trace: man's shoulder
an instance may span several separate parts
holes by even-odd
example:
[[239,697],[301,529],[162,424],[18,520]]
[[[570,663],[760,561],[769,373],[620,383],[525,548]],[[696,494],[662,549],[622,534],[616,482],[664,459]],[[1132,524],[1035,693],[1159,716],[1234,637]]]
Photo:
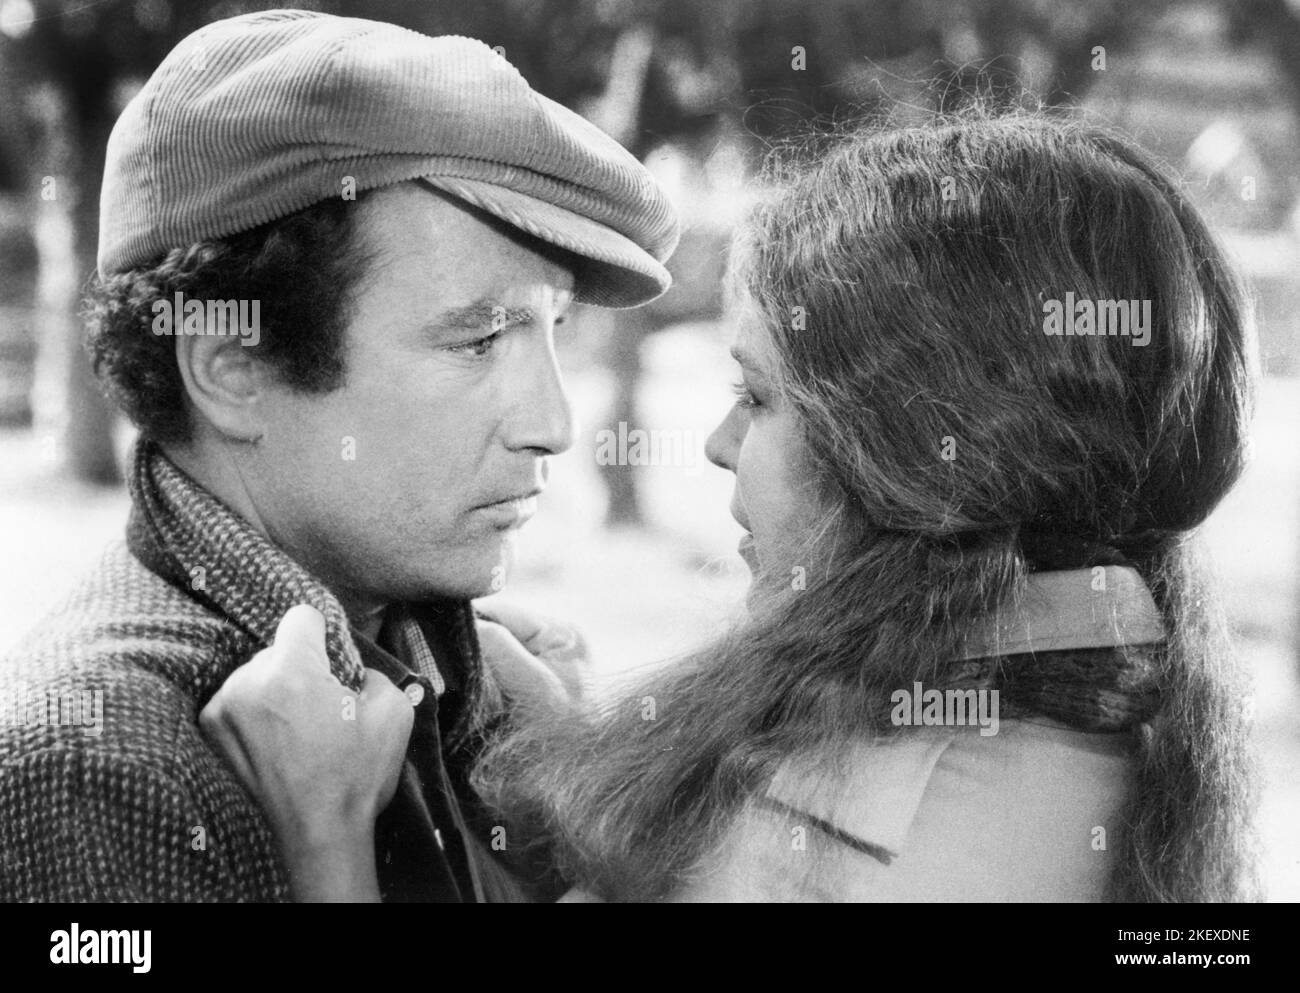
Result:
[[0,764],[46,749],[93,753],[103,760],[116,752],[169,764],[196,745],[187,729],[197,732],[196,712],[230,671],[256,651],[249,636],[223,617],[144,567],[121,543],[109,548],[98,566],[76,583],[61,604],[40,620],[0,662]]
[[22,899],[279,899],[285,892],[271,837],[259,810],[202,735],[196,719],[208,693],[255,650],[250,636],[198,600],[154,574],[120,545],[109,548],[100,564],[0,662],[0,830],[6,849],[0,868],[0,891]]
[[175,586],[146,567],[120,541],[107,548],[99,564],[76,582],[60,604],[41,618],[6,655],[0,666],[0,679],[18,676],[29,680],[73,670],[95,668],[128,676],[146,673],[181,682],[206,660],[214,660],[249,650],[253,638],[201,600],[203,577],[195,577],[195,594]]

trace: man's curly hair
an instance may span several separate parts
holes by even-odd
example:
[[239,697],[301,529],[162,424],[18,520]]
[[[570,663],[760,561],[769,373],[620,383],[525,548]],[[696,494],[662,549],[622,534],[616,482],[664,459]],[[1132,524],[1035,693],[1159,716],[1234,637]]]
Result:
[[192,434],[173,337],[153,333],[154,303],[180,292],[189,300],[259,300],[260,341],[251,347],[258,357],[273,367],[283,383],[305,392],[324,393],[340,386],[344,375],[345,336],[352,290],[367,271],[373,257],[356,236],[355,212],[359,202],[330,199],[247,232],[171,250],[153,265],[95,280],[84,310],[87,326],[86,346],[95,372],[109,398],[121,408],[144,435],[158,442],[187,442]]

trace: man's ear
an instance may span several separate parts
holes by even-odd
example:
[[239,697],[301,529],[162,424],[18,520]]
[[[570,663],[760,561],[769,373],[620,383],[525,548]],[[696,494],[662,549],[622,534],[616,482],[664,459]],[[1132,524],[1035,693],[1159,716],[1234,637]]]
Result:
[[176,335],[176,357],[188,399],[197,415],[207,421],[221,435],[232,441],[257,441],[265,435],[266,427],[262,406],[266,396],[268,370],[242,342],[242,337],[231,335]]

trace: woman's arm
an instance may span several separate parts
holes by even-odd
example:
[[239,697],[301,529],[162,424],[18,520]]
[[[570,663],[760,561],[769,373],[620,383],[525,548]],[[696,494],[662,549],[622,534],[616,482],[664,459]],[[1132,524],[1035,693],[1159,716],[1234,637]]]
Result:
[[379,900],[373,840],[375,818],[394,796],[414,718],[409,700],[380,673],[368,669],[360,695],[351,693],[331,674],[325,647],[325,619],[310,606],[297,606],[288,611],[279,626],[274,643],[231,675],[200,714],[200,725],[268,816],[290,874],[292,896],[302,902]]
[[290,877],[290,888],[293,901],[310,903],[351,902],[380,902],[372,828],[353,835],[341,830],[333,837],[318,838],[308,841],[295,838],[292,833],[277,832]]

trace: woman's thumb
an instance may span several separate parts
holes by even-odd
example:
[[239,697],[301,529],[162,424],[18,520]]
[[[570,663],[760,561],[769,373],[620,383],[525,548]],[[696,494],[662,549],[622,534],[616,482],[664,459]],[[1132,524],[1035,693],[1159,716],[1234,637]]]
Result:
[[328,667],[329,661],[326,649],[326,621],[320,611],[308,604],[300,604],[288,609],[277,627],[274,644],[278,654],[291,661],[300,661],[308,665]]

